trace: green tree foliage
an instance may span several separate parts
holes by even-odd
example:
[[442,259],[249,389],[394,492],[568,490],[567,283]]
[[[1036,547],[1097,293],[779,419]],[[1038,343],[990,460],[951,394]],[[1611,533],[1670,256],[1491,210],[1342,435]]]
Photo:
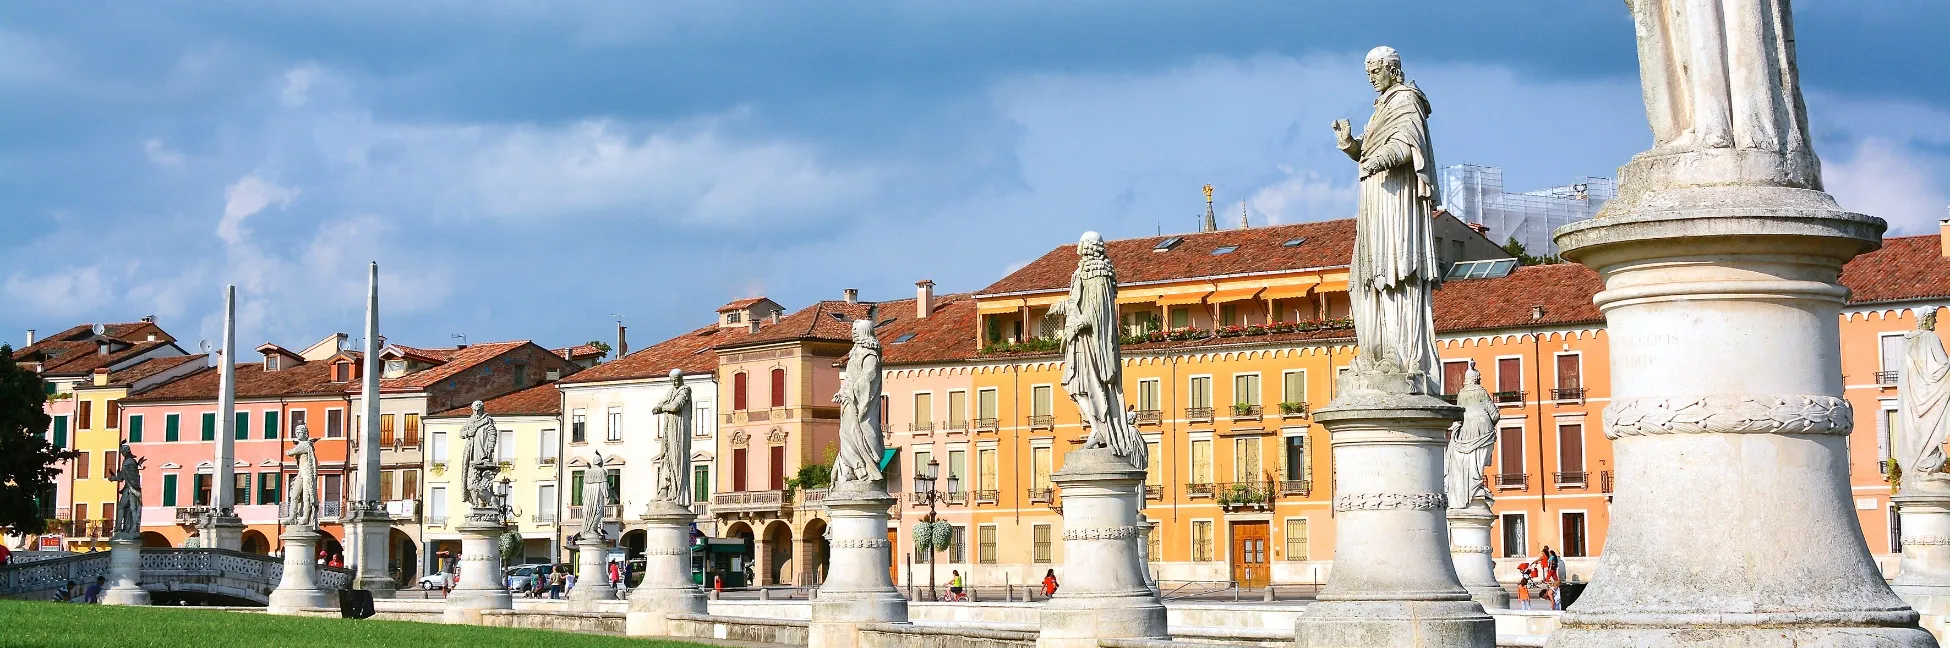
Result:
[[1509,237],[1503,248],[1506,253],[1517,259],[1520,265],[1529,266],[1563,263],[1562,259],[1556,256],[1533,256],[1528,254],[1524,245],[1513,237]]
[[50,425],[50,418],[44,411],[47,396],[39,376],[20,367],[12,360],[12,347],[0,344],[0,528],[7,528],[18,534],[39,534],[46,530],[46,521],[39,502],[39,496],[51,495],[55,478],[62,472],[55,463],[74,456],[74,451],[55,448],[43,435]]

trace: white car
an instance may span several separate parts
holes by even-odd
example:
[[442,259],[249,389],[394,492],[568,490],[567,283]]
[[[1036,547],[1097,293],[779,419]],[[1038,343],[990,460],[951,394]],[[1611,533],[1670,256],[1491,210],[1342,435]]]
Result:
[[417,582],[420,587],[424,590],[430,590],[441,589],[452,580],[452,576],[444,572],[439,572],[422,576]]

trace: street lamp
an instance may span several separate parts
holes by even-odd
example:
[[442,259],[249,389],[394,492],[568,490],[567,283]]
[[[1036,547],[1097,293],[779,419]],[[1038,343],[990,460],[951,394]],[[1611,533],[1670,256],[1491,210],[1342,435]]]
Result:
[[[919,467],[914,479],[916,494],[928,508],[927,522],[931,525],[938,522],[936,507],[939,502],[944,501],[946,494],[959,492],[959,477],[951,473],[947,478],[947,493],[935,490],[935,481],[939,472],[939,462],[931,457],[925,466]],[[930,599],[938,599],[934,553],[935,549],[931,548],[927,553],[929,568]]]
[[512,492],[510,477],[503,476],[497,483],[494,493],[498,499],[497,509],[498,513],[502,516],[504,524],[508,518],[509,508],[509,499]]

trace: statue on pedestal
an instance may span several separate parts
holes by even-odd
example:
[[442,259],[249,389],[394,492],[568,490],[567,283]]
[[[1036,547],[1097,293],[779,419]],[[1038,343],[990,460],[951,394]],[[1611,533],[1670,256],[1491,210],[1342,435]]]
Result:
[[879,466],[885,447],[880,418],[880,406],[882,375],[881,347],[874,333],[874,320],[871,311],[867,319],[855,320],[852,325],[853,346],[849,354],[834,401],[840,404],[841,415],[838,453],[831,478],[836,487],[848,484],[878,484],[885,478]]
[[484,413],[484,404],[477,400],[472,403],[472,413],[459,432],[459,437],[463,442],[462,464],[465,478],[465,500],[474,510],[498,510],[499,504],[493,489],[494,479],[500,474],[500,466],[496,455],[499,433],[493,419]]
[[583,501],[584,519],[581,533],[584,538],[605,538],[604,525],[610,497],[605,458],[598,450],[590,463],[591,476],[585,477],[583,488]]
[[127,441],[123,441],[120,445],[119,451],[121,462],[118,470],[108,479],[120,483],[116,506],[115,528],[112,535],[113,539],[134,539],[140,536],[142,505],[142,491],[140,473],[145,461],[132,453]]
[[[1361,138],[1351,136],[1347,119],[1333,122],[1338,148],[1359,163],[1359,206],[1349,288],[1359,353],[1350,370],[1353,389],[1367,388],[1423,394],[1436,394],[1433,372],[1438,365],[1432,316],[1432,294],[1441,282],[1441,267],[1432,238],[1432,212],[1439,199],[1428,121],[1430,102],[1414,83],[1404,79],[1398,53],[1386,46],[1372,49],[1365,58],[1369,82],[1380,95]],[[1378,378],[1383,375],[1400,375],[1406,379],[1384,384]]]
[[1950,494],[1950,477],[1944,473],[1946,457],[1943,449],[1950,420],[1950,358],[1935,330],[1937,316],[1934,308],[1919,317],[1917,328],[1904,334],[1904,361],[1898,373],[1898,421],[1895,443],[1896,461],[1901,471],[1900,490],[1907,492],[1928,491]]
[[1464,384],[1457,394],[1457,405],[1463,408],[1463,420],[1456,424],[1445,458],[1447,506],[1451,509],[1466,509],[1479,500],[1487,507],[1494,500],[1485,482],[1485,471],[1490,462],[1490,452],[1495,443],[1500,412],[1487,391],[1480,383],[1481,376],[1472,363],[1464,378]]
[[1049,315],[1064,318],[1060,336],[1064,361],[1061,381],[1090,431],[1083,449],[1106,448],[1138,469],[1145,469],[1149,460],[1141,435],[1127,421],[1122,393],[1120,333],[1116,304],[1116,276],[1101,236],[1095,232],[1085,232],[1078,244],[1079,264],[1072,276],[1068,298],[1050,306]]
[[318,479],[315,449],[315,439],[310,438],[307,425],[298,424],[293,432],[296,439],[293,447],[283,454],[296,458],[297,474],[289,486],[289,510],[285,525],[310,530],[317,530],[318,504],[316,486]]
[[689,508],[694,500],[689,478],[691,398],[691,388],[685,384],[681,369],[673,369],[668,373],[671,384],[669,394],[652,410],[657,419],[657,451],[652,460],[655,477],[652,501],[670,503]]

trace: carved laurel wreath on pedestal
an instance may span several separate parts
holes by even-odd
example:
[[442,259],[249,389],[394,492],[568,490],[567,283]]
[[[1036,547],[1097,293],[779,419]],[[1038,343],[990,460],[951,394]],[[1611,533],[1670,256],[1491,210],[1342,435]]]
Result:
[[833,548],[883,549],[889,547],[889,542],[884,539],[851,539],[849,540],[836,540],[830,541],[829,546]]
[[1689,397],[1623,399],[1615,401],[1603,411],[1607,438],[1659,434],[1739,433],[1824,434],[1846,435],[1852,430],[1853,412],[1848,400],[1830,396],[1803,395],[1712,395]]
[[1075,529],[1065,530],[1063,540],[1120,540],[1138,537],[1142,535],[1142,530],[1134,526],[1126,526],[1122,527]]
[[1351,493],[1336,496],[1333,502],[1334,510],[1338,512],[1364,510],[1433,510],[1447,508],[1447,498],[1445,493]]

